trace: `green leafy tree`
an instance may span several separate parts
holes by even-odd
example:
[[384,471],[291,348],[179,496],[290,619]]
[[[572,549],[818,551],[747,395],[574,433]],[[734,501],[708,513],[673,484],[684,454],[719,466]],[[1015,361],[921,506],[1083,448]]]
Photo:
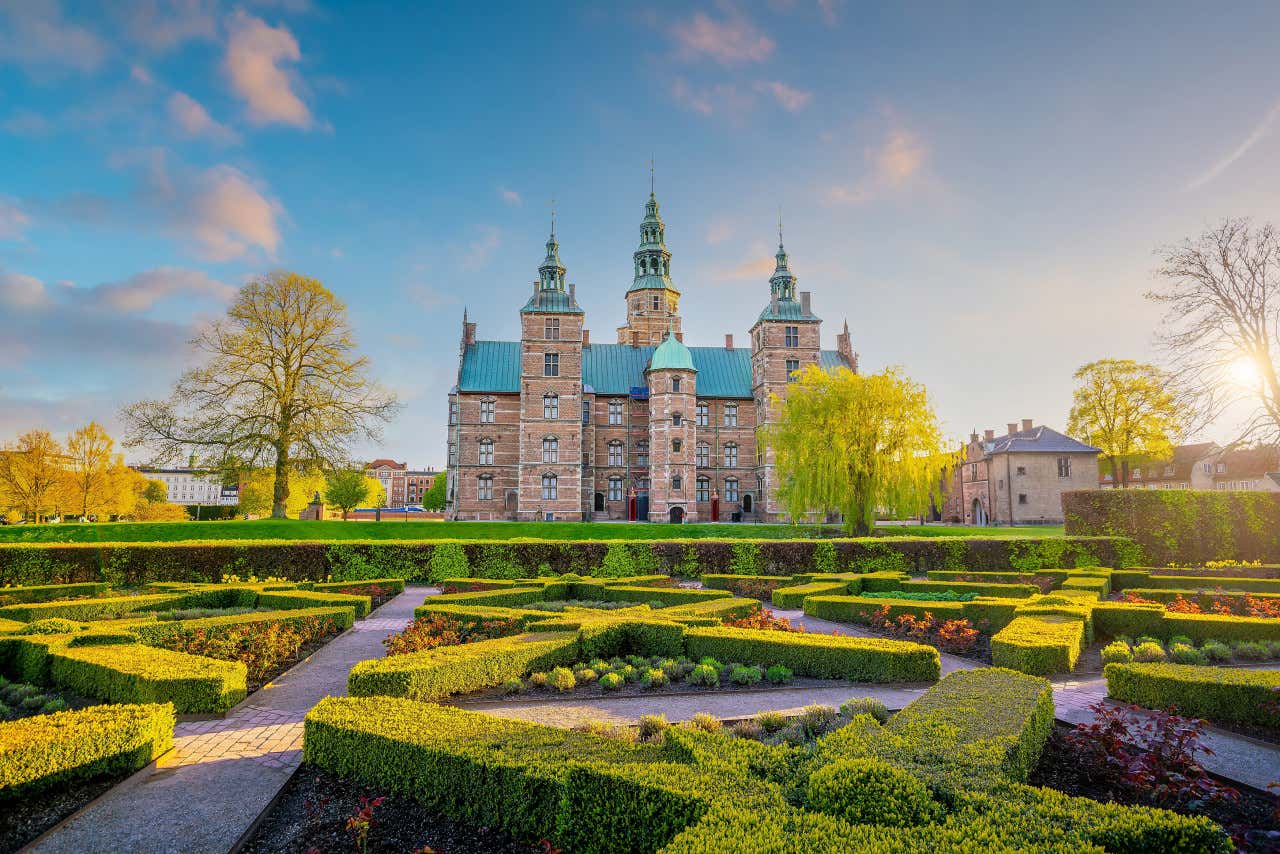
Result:
[[1130,360],[1104,359],[1084,365],[1075,372],[1076,387],[1068,423],[1068,435],[1099,448],[1104,461],[1110,467],[1113,483],[1122,488],[1128,486],[1128,461],[1139,457],[1155,460],[1168,460],[1172,457],[1173,439],[1183,431],[1178,403],[1171,390],[1167,375],[1155,366]]
[[362,505],[369,496],[369,480],[362,471],[347,469],[331,473],[326,479],[324,498],[326,505],[340,509],[345,521],[350,510]]
[[941,473],[956,460],[956,453],[946,451],[942,432],[924,387],[892,368],[878,374],[860,375],[842,367],[830,372],[811,364],[800,372],[789,387],[786,399],[771,401],[780,410],[778,422],[762,432],[764,439],[775,452],[779,502],[795,520],[809,513],[841,512],[847,532],[859,536],[870,533],[878,509],[897,515],[918,515],[941,499]]
[[446,502],[447,472],[442,470],[432,482],[431,487],[423,494],[422,505],[426,510],[444,510]]
[[193,451],[222,471],[228,462],[271,471],[270,515],[279,519],[289,516],[292,496],[290,471],[312,468],[340,468],[354,439],[377,439],[380,426],[397,411],[396,401],[368,378],[368,359],[358,355],[344,304],[318,281],[282,271],[255,280],[244,286],[224,317],[206,326],[192,344],[202,363],[181,375],[169,399],[141,401],[125,409],[123,416],[130,429],[125,445],[152,447],[158,461],[182,458]]

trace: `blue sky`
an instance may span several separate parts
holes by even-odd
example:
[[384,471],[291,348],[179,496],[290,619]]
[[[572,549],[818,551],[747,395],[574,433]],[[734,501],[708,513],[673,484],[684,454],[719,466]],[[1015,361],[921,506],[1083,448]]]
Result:
[[1063,428],[1076,366],[1103,356],[1149,358],[1159,310],[1145,301],[1158,246],[1195,235],[1229,215],[1280,220],[1280,65],[1275,58],[1280,6],[1238,3],[1225,16],[1212,4],[857,4],[849,2],[542,4],[142,1],[125,4],[0,0],[0,438],[37,425],[62,433],[94,417],[114,428],[121,404],[164,393],[186,361],[192,327],[217,313],[246,278],[281,266],[320,279],[346,302],[376,376],[406,403],[380,448],[358,448],[423,466],[443,463],[445,394],[454,380],[461,312],[467,306],[482,338],[512,338],[546,238],[550,200],[555,197],[563,257],[596,341],[610,341],[622,311],[653,157],[688,343],[717,344],[731,331],[740,343],[767,298],[779,205],[794,269],[823,319],[826,347],[846,317],[865,370],[896,364],[927,385],[948,431],[956,437],[1025,417]]

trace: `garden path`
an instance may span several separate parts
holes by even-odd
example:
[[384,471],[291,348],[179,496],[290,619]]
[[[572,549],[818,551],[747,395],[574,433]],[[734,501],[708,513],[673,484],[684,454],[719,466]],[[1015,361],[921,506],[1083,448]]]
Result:
[[109,851],[136,854],[222,854],[232,849],[281,790],[301,761],[304,716],[308,710],[327,695],[345,695],[349,670],[359,661],[383,656],[382,638],[403,628],[432,587],[413,586],[369,615],[219,719],[180,722],[175,729],[174,749],[116,786],[24,850],[44,854],[51,852]]

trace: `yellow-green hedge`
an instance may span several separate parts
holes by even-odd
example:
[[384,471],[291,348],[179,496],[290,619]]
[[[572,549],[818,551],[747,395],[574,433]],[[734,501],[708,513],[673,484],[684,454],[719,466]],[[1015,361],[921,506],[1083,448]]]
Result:
[[991,638],[992,665],[1035,675],[1045,675],[1072,671],[1080,654],[1086,628],[1083,622],[1075,617],[1049,614],[1040,616],[1020,616]]
[[246,697],[246,668],[243,663],[223,661],[136,644],[77,647],[67,647],[49,654],[49,679],[53,684],[82,695],[119,703],[172,703],[179,714],[223,712]]
[[27,586],[21,587],[0,587],[0,606],[16,604],[34,603],[79,596],[95,596],[106,591],[108,585],[100,582]]
[[778,588],[771,592],[771,601],[775,607],[792,610],[803,608],[805,599],[811,596],[841,596],[859,591],[861,585],[854,581],[818,581]]
[[18,604],[0,607],[0,618],[29,622],[42,619],[53,618],[87,621],[106,619],[133,612],[155,610],[171,607],[180,607],[184,597],[179,594],[148,594],[146,595],[108,597],[89,599]]
[[25,797],[99,775],[133,771],[146,765],[172,746],[175,717],[174,706],[167,704],[101,706],[36,716],[0,724],[0,799]]
[[362,595],[350,595],[333,592],[316,592],[300,590],[293,591],[263,592],[257,596],[257,606],[262,608],[289,609],[332,607],[352,607],[356,618],[367,616],[371,608],[371,597]]
[[1280,728],[1280,671],[1227,668],[1159,663],[1111,663],[1104,667],[1109,697],[1124,702],[1157,709],[1175,708],[1179,714],[1220,722],[1232,722]]
[[875,638],[860,638],[722,627],[689,628],[685,633],[685,644],[688,655],[696,660],[709,655],[722,662],[740,662],[765,666],[784,665],[800,676],[880,683],[934,681],[940,676],[940,659],[936,648],[910,642]]

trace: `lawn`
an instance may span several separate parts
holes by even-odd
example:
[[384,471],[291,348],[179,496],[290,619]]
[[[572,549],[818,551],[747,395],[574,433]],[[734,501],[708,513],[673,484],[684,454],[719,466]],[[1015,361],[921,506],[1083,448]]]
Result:
[[[402,540],[538,538],[560,540],[657,540],[715,538],[749,538],[774,539],[815,537],[819,527],[781,524],[691,524],[687,525],[550,522],[477,522],[405,521],[365,522],[313,521],[263,519],[252,521],[228,521],[30,525],[0,527],[0,543],[113,542],[170,542],[204,540]],[[1012,528],[977,528],[954,526],[883,526],[875,532],[881,536],[955,536],[1001,538],[1063,536],[1063,526]]]

